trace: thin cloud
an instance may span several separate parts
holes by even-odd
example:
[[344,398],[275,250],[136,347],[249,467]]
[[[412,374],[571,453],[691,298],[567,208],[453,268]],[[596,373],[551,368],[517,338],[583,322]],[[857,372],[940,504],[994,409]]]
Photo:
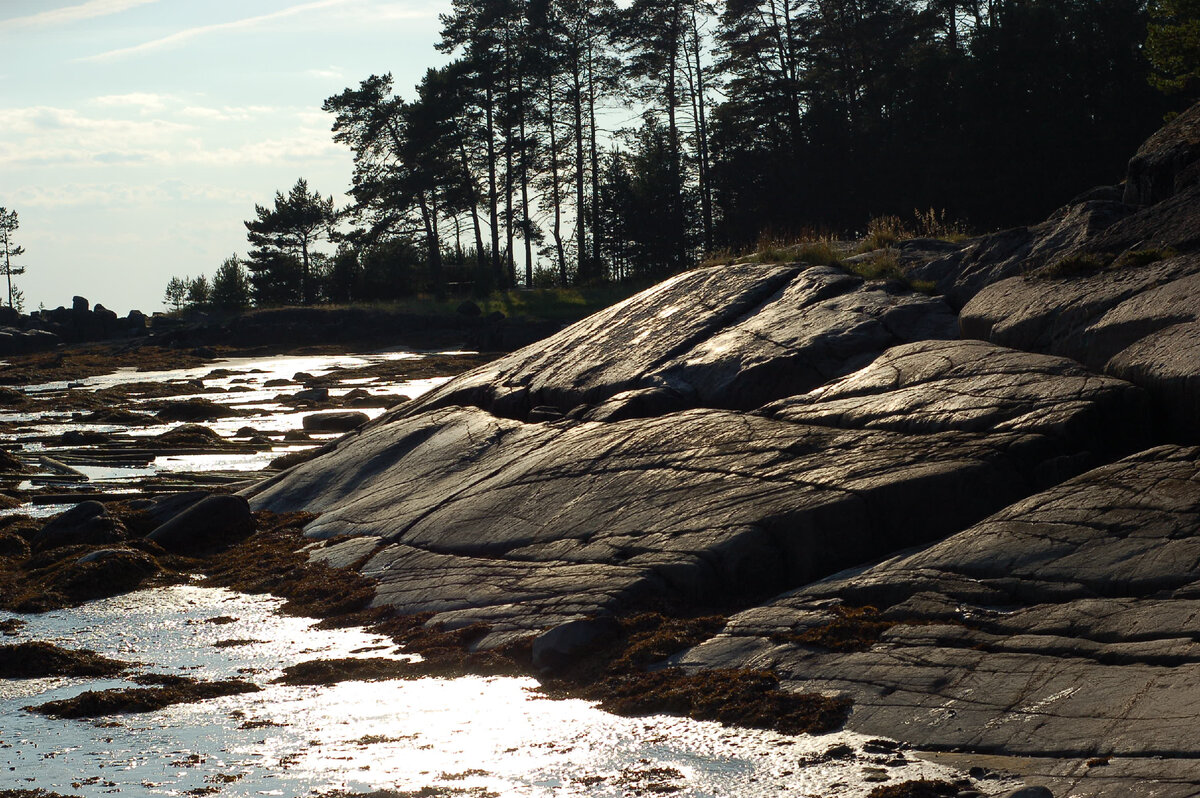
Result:
[[30,15],[0,21],[0,31],[22,28],[59,25],[118,13],[139,6],[157,2],[159,0],[90,0],[81,4],[41,12]]
[[78,59],[82,61],[104,61],[174,46],[198,37],[217,32],[252,28],[263,23],[312,11],[342,5],[360,0],[316,0],[267,14],[233,21],[194,27],[134,46],[107,51],[99,54]]
[[174,101],[173,96],[140,92],[118,95],[107,95],[93,98],[91,102],[96,105],[107,107],[129,107],[141,109],[145,113],[166,109],[168,102]]

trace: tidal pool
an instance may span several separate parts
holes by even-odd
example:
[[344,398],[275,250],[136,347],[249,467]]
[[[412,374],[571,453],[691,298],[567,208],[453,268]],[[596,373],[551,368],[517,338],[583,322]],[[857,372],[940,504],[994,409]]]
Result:
[[[793,737],[671,717],[620,718],[578,700],[549,700],[538,693],[533,679],[479,677],[343,683],[331,686],[296,687],[271,684],[284,667],[310,658],[404,656],[391,641],[360,629],[319,630],[313,620],[277,614],[280,600],[193,585],[153,589],[46,614],[16,616],[27,623],[17,635],[0,641],[45,640],[137,663],[132,673],[170,673],[205,679],[244,678],[262,686],[262,692],[181,705],[146,714],[112,716],[91,721],[50,719],[21,708],[89,690],[134,686],[129,680],[62,678],[0,681],[0,789],[44,789],[72,795],[171,796],[209,794],[302,796],[339,790],[362,792],[383,788],[437,795],[566,796],[680,795],[685,796],[863,796],[883,778],[893,782],[922,777],[958,777],[943,767],[910,758],[903,764],[860,751],[866,738],[850,733]],[[856,757],[811,763],[833,746],[851,746]]]

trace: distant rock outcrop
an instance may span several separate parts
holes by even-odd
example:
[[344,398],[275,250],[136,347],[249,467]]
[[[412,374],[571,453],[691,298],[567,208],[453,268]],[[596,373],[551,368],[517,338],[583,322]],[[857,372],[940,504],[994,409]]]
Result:
[[975,239],[957,247],[923,245],[900,262],[911,277],[935,281],[945,299],[862,280],[834,267],[745,265],[686,273],[403,405],[325,447],[319,455],[246,491],[253,509],[320,513],[305,531],[313,539],[337,539],[312,556],[377,577],[375,603],[452,627],[485,623],[484,649],[528,637],[542,666],[558,667],[607,633],[613,618],[645,609],[736,609],[726,629],[673,660],[684,668],[771,668],[793,689],[852,697],[849,727],[902,740],[963,767],[982,760],[1051,787],[1059,797],[1142,793],[1171,798],[1200,793],[1200,745],[1191,733],[1200,701],[1200,653],[1193,628],[1200,600],[1200,452],[1191,447],[1200,427],[1200,250],[1199,111],[1192,109],[1150,140],[1132,161],[1127,187],[1090,190],[1042,224]]

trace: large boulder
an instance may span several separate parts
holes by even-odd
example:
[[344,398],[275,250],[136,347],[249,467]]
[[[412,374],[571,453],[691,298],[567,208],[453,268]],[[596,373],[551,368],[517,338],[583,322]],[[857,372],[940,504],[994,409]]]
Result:
[[310,432],[325,433],[344,433],[361,427],[370,420],[366,413],[354,411],[330,411],[332,412],[313,413],[305,416],[302,421],[303,429]]
[[254,520],[245,499],[239,496],[219,494],[209,496],[191,504],[149,533],[146,537],[168,551],[183,554],[197,554],[224,547],[241,540],[254,532]]
[[679,397],[680,406],[752,409],[773,400],[805,391],[864,365],[891,345],[919,340],[957,337],[956,317],[942,300],[879,284],[865,284],[861,279],[835,267],[766,266],[749,264],[698,270],[682,274],[576,324],[554,336],[470,372],[392,413],[411,417],[432,408],[471,404],[503,417],[524,419],[533,407],[580,411],[628,392],[662,388]]

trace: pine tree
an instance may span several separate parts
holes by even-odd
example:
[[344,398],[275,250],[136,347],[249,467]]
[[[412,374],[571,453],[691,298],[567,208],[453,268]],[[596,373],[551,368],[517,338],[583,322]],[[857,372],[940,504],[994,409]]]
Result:
[[314,302],[316,285],[311,274],[311,246],[328,236],[337,219],[332,197],[325,199],[317,192],[309,193],[307,181],[300,177],[287,196],[277,191],[273,208],[255,205],[256,219],[245,222],[250,243],[258,248],[274,249],[299,255],[301,267],[300,278],[300,298],[303,305]]
[[19,275],[25,273],[25,268],[21,266],[15,266],[11,260],[24,254],[24,247],[17,245],[12,239],[12,234],[20,227],[16,210],[8,211],[5,207],[0,207],[0,253],[3,257],[3,262],[0,266],[7,280],[7,304],[10,309],[14,309],[17,289],[13,286],[12,279],[13,275]]

